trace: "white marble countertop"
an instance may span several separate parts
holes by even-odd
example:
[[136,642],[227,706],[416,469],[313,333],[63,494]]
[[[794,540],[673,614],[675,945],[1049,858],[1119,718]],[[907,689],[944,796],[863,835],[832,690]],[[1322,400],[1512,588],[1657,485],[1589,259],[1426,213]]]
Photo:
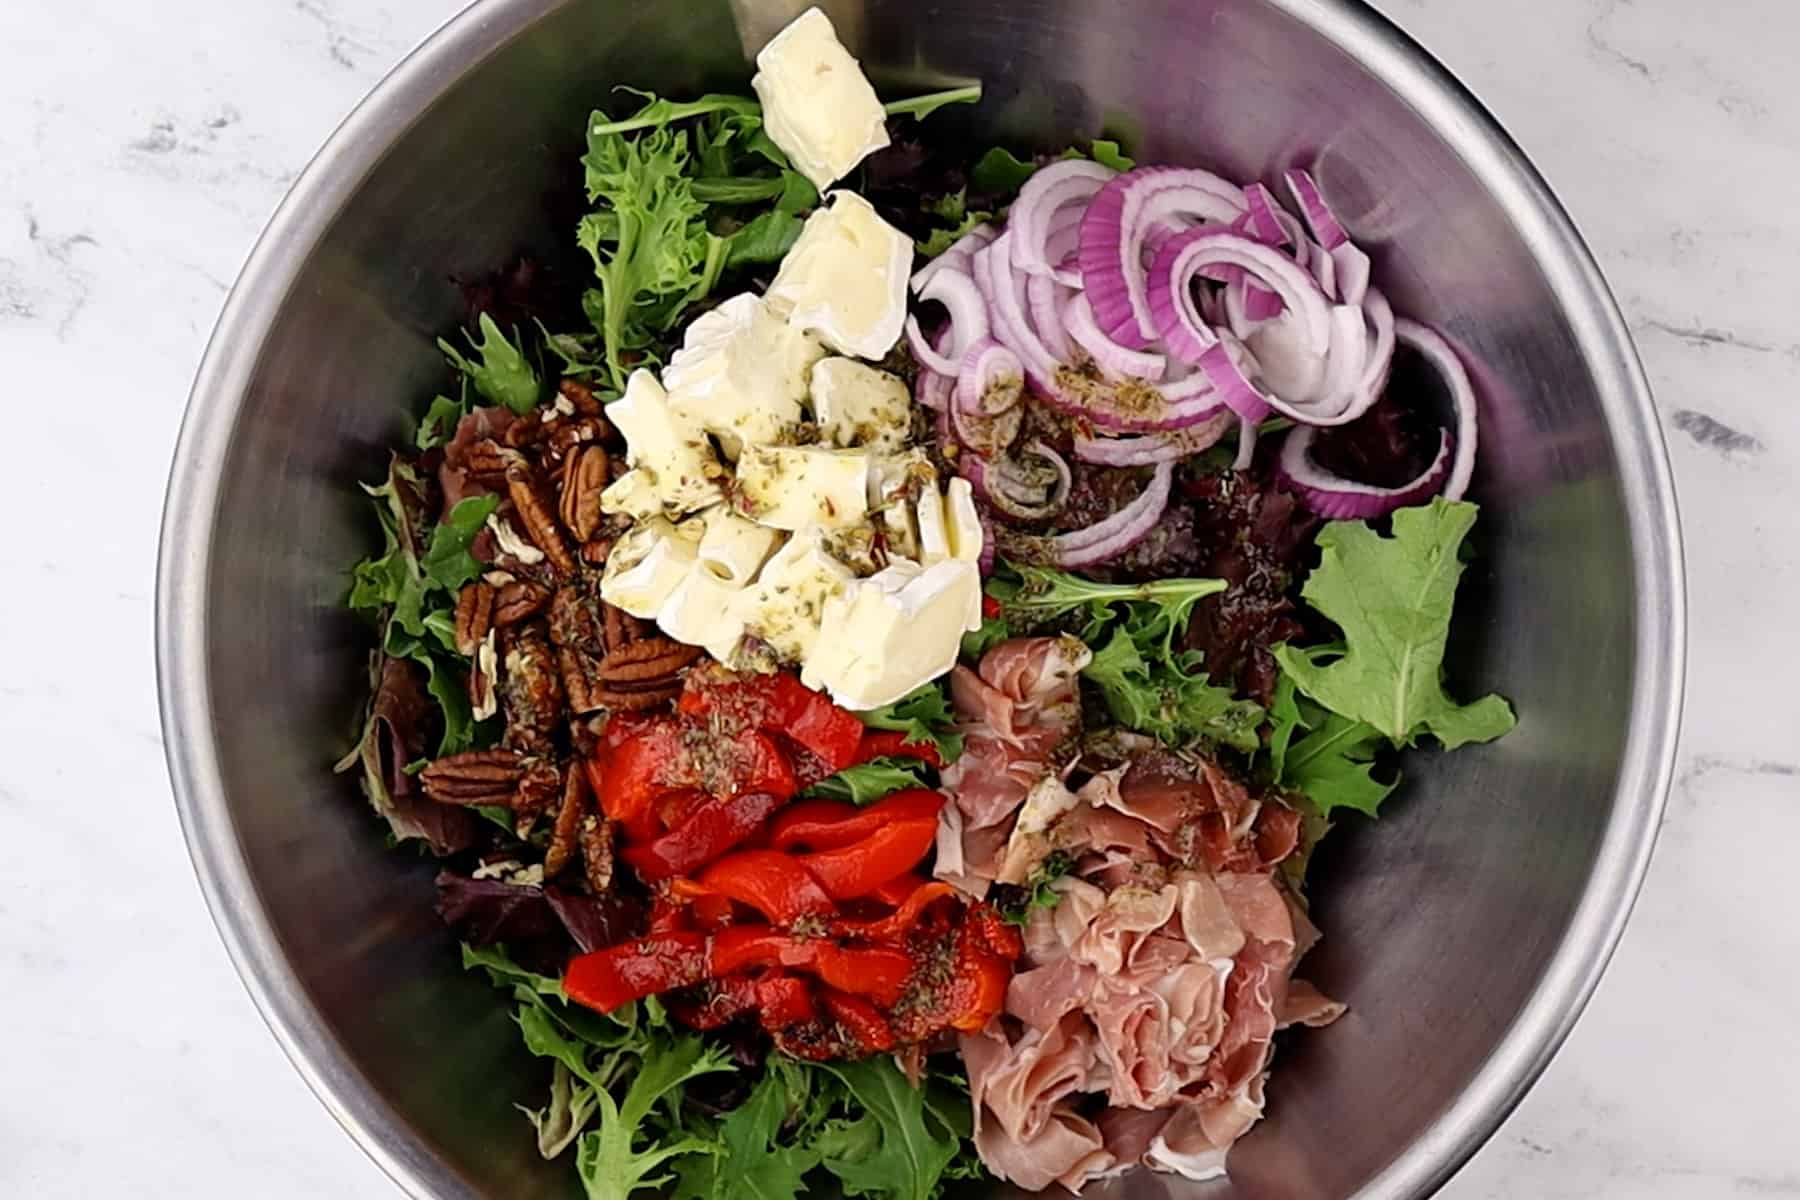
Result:
[[[0,816],[19,839],[0,886],[0,1195],[36,1200],[95,1197],[391,1197],[397,1194],[308,1094],[257,1017],[206,916],[171,808],[154,706],[150,584],[164,476],[189,382],[224,295],[262,225],[311,152],[388,67],[461,5],[449,0],[9,0],[0,45],[0,379],[14,430],[10,589],[0,609]],[[1800,9],[1792,0],[1489,0],[1384,0],[1381,6],[1447,62],[1494,110],[1552,182],[1590,239],[1629,316],[1660,399],[1686,527],[1693,620],[1688,712],[1679,778],[1648,887],[1600,993],[1542,1082],[1445,1194],[1455,1200],[1800,1196],[1800,1154],[1794,1138],[1800,1034],[1789,1012],[1800,985],[1800,920],[1772,885],[1800,854],[1794,811],[1800,781],[1790,684],[1800,661],[1800,330],[1794,293],[1800,273],[1800,90],[1793,75]]]

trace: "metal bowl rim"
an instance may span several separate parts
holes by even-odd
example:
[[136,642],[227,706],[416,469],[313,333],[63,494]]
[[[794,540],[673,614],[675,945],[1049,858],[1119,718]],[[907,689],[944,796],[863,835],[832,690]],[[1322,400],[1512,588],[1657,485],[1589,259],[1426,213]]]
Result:
[[[196,377],[173,459],[161,528],[156,589],[156,657],[161,723],[176,804],[200,887],[235,968],[285,1054],[334,1118],[397,1185],[419,1200],[475,1194],[348,1061],[324,1015],[310,1002],[262,908],[224,796],[205,663],[207,617],[204,606],[222,463],[266,336],[296,277],[339,210],[409,125],[461,76],[557,7],[563,0],[476,0],[402,61],[339,126],[292,187],[253,250],[229,295]],[[1571,320],[1571,331],[1594,375],[1617,458],[1633,553],[1637,610],[1631,721],[1611,813],[1589,881],[1537,988],[1474,1079],[1447,1111],[1357,1193],[1358,1198],[1424,1196],[1436,1189],[1482,1145],[1540,1075],[1584,1008],[1616,946],[1647,870],[1673,776],[1683,697],[1686,606],[1679,525],[1670,469],[1649,386],[1618,305],[1569,216],[1520,149],[1474,96],[1408,35],[1358,0],[1266,0],[1335,44],[1381,79],[1445,137],[1522,233]]]

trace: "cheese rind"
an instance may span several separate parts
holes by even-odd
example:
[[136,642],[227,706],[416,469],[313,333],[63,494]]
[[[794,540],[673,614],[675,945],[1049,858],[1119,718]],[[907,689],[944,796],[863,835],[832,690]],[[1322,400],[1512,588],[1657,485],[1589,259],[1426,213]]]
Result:
[[979,605],[980,579],[974,564],[952,559],[922,568],[902,560],[826,603],[820,639],[803,665],[802,682],[830,693],[837,704],[862,712],[888,704],[949,671],[956,663],[970,605]]
[[842,46],[827,15],[813,7],[783,29],[756,57],[758,70],[751,83],[762,104],[765,127],[770,137],[806,177],[822,191],[849,172],[866,155],[889,144],[884,109],[856,59]]
[[745,445],[790,443],[802,417],[813,367],[826,353],[815,336],[786,322],[755,293],[741,293],[699,317],[687,328],[683,348],[673,355],[661,378],[675,412],[718,438],[725,457],[736,459]]

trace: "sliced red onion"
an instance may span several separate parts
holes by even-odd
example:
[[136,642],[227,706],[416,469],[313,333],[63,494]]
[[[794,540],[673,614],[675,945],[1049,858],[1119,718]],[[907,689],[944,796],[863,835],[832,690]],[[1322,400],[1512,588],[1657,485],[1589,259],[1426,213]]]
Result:
[[977,562],[979,574],[985,579],[993,574],[997,561],[997,532],[990,513],[983,506],[976,505],[976,513],[983,535],[982,545]]
[[1337,296],[1343,303],[1351,305],[1362,305],[1370,283],[1372,265],[1368,255],[1352,243],[1346,241],[1328,253],[1335,266]]
[[1024,386],[1023,368],[1017,355],[1007,347],[989,338],[972,345],[964,357],[957,376],[953,398],[956,411],[992,417],[1014,408],[1022,397]]
[[1325,202],[1315,179],[1307,170],[1297,169],[1286,172],[1284,178],[1291,195],[1316,240],[1328,251],[1335,249],[1349,240],[1347,232]]
[[1127,376],[1153,381],[1160,380],[1165,374],[1167,361],[1163,355],[1129,348],[1112,341],[1096,323],[1086,295],[1078,293],[1068,303],[1064,312],[1065,328],[1070,339],[1088,353],[1102,371],[1111,376]]
[[1376,397],[1384,389],[1390,368],[1395,345],[1395,319],[1391,308],[1383,293],[1371,287],[1363,300],[1363,311],[1371,328],[1372,338],[1368,364],[1362,384],[1363,392]]
[[1124,438],[1085,437],[1077,436],[1074,442],[1074,454],[1079,460],[1109,467],[1145,466],[1177,461],[1207,449],[1217,443],[1237,418],[1228,411],[1221,411],[1201,422],[1182,430]]
[[1425,356],[1445,383],[1455,410],[1455,432],[1442,431],[1438,453],[1426,470],[1410,482],[1394,488],[1382,488],[1333,476],[1312,459],[1311,448],[1318,431],[1313,426],[1299,426],[1289,432],[1283,445],[1277,469],[1313,511],[1332,519],[1363,519],[1380,516],[1440,493],[1454,501],[1465,494],[1472,475],[1478,437],[1477,402],[1463,363],[1445,339],[1431,328],[1406,320],[1395,321],[1396,337]]
[[[914,387],[914,398],[918,404],[945,416],[953,400],[954,377],[934,371],[927,366],[922,366],[917,375]],[[928,346],[936,355],[946,340],[947,331],[940,331]],[[945,434],[949,433],[945,421]]]
[[1045,394],[1054,394],[1056,387],[1056,376],[1060,363],[1031,328],[1026,308],[1025,274],[1012,270],[1010,234],[1002,234],[998,239],[975,253],[974,279],[989,307],[991,335],[1016,353],[1029,378]]
[[1462,361],[1446,339],[1434,329],[1414,321],[1399,318],[1394,324],[1395,335],[1400,342],[1412,347],[1427,359],[1445,383],[1456,415],[1456,457],[1448,475],[1443,494],[1449,500],[1461,500],[1471,482],[1478,441],[1477,399],[1472,384]]
[[1053,277],[1032,274],[1026,281],[1026,293],[1032,330],[1054,358],[1059,361],[1067,361],[1073,357],[1073,348],[1069,339],[1063,314],[1070,291]]
[[941,302],[950,317],[945,329],[945,350],[941,354],[922,334],[916,316],[909,314],[905,326],[909,345],[916,359],[933,370],[946,375],[956,375],[970,347],[988,337],[989,325],[986,304],[972,276],[960,269],[948,267],[931,276],[918,291],[919,300]]
[[1144,538],[1156,527],[1167,507],[1171,491],[1173,471],[1172,465],[1166,462],[1157,465],[1151,481],[1142,494],[1125,507],[1103,520],[1079,530],[1045,539],[1056,563],[1063,567],[1081,567],[1107,562],[1128,550]]
[[1279,206],[1265,185],[1256,182],[1244,190],[1246,205],[1243,232],[1258,241],[1271,246],[1279,246],[1290,239],[1277,215]]
[[1028,274],[1053,278],[1067,286],[1081,286],[1080,276],[1072,272],[1065,274],[1059,265],[1068,248],[1050,253],[1049,244],[1058,216],[1080,213],[1116,172],[1086,159],[1070,159],[1041,167],[1027,180],[1008,212],[1007,228],[1014,242],[1013,263]]
[[1376,517],[1425,500],[1442,489],[1451,471],[1453,439],[1447,430],[1442,433],[1438,455],[1421,475],[1397,488],[1381,488],[1344,479],[1327,472],[1311,459],[1311,445],[1318,432],[1314,426],[1297,426],[1286,435],[1278,465],[1278,473],[1311,510],[1326,518],[1355,520]]
[[1291,259],[1275,249],[1224,229],[1200,228],[1177,237],[1165,245],[1150,268],[1147,293],[1157,329],[1175,355],[1197,363],[1217,341],[1217,335],[1202,322],[1193,298],[1192,278],[1204,268],[1221,264],[1241,268],[1249,275],[1265,283],[1279,295],[1291,321],[1304,333],[1311,348],[1322,356],[1330,347],[1330,322],[1328,306],[1316,283]]
[[1079,259],[1083,284],[1099,326],[1112,340],[1131,349],[1143,349],[1159,335],[1150,303],[1143,261],[1146,235],[1159,224],[1175,220],[1201,220],[1229,226],[1246,209],[1243,190],[1205,170],[1146,166],[1115,177],[1094,196],[1082,218]]
[[928,285],[932,277],[949,267],[970,274],[974,253],[999,237],[999,229],[984,223],[973,228],[944,252],[921,267],[911,278],[910,283],[914,291],[918,292]]
[[1259,433],[1260,423],[1246,418],[1239,418],[1239,438],[1237,450],[1233,463],[1233,469],[1237,471],[1248,471],[1253,464]]
[[1250,375],[1241,365],[1242,351],[1233,338],[1231,342],[1221,340],[1215,343],[1201,358],[1200,367],[1215,389],[1220,401],[1229,411],[1238,415],[1242,420],[1254,423],[1263,420],[1271,410],[1270,397],[1252,382]]

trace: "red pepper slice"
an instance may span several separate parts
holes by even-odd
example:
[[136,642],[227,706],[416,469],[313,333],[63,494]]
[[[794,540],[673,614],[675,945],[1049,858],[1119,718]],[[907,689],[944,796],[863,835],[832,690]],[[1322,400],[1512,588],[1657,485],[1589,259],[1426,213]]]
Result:
[[696,808],[680,826],[647,843],[627,847],[620,853],[644,881],[652,883],[692,872],[726,853],[750,836],[786,801],[786,797],[763,792],[710,798]]
[[937,822],[932,818],[893,821],[853,844],[802,856],[801,861],[819,882],[826,894],[837,900],[864,896],[911,870],[932,848],[936,840]]
[[755,1015],[766,1030],[776,1032],[819,1017],[808,981],[791,975],[772,973],[758,978],[740,975],[712,981],[700,987],[697,998],[670,1005],[684,1024],[701,1031],[717,1029],[741,1017]]
[[834,773],[856,762],[864,726],[856,716],[832,703],[825,695],[807,688],[791,673],[782,672],[748,679],[716,680],[690,676],[690,686],[677,705],[682,713],[695,716],[716,712],[759,729],[781,733],[816,754]]
[[927,820],[934,822],[944,802],[943,793],[929,789],[907,789],[893,794],[866,808],[858,809],[844,802],[819,799],[801,801],[782,813],[770,826],[768,843],[777,850],[801,846],[823,850],[845,847],[864,840],[877,831],[894,823]]
[[934,743],[909,741],[903,731],[870,729],[865,732],[857,754],[856,763],[865,763],[881,757],[909,757],[919,759],[937,768],[942,768],[944,764],[940,751]]
[[909,872],[885,883],[868,894],[867,899],[892,908],[897,908],[906,902],[918,888],[925,886],[928,881],[917,873]]
[[826,1010],[862,1055],[892,1051],[897,1043],[893,1027],[876,1007],[860,997],[825,987],[820,997]]
[[807,971],[832,987],[869,998],[884,1006],[891,1006],[900,998],[914,965],[911,956],[895,948],[878,946],[846,947],[824,938],[800,938],[764,927],[740,926],[715,934],[709,949],[709,973],[715,976],[731,975],[758,966],[781,966]]
[[[892,914],[872,920],[839,920],[831,923],[831,932],[836,937],[857,937],[876,942],[898,942],[919,925],[921,917],[931,905],[956,893],[956,889],[947,883],[918,881],[916,887],[901,901]],[[901,876],[902,881],[916,881],[917,876]]]
[[695,731],[685,730],[673,718],[665,718],[605,753],[600,801],[605,814],[624,823],[629,838],[641,841],[655,835],[654,803],[668,792],[701,788],[713,794],[769,793],[785,801],[799,787],[786,754],[767,736],[748,730],[727,738],[706,740],[705,765],[696,751]]
[[563,982],[565,993],[574,1001],[607,1013],[644,997],[699,982],[707,976],[707,938],[702,933],[672,930],[575,957],[566,969]]
[[1004,608],[1002,603],[997,597],[984,593],[981,604],[981,611],[984,619],[997,619],[1003,615]]
[[946,1011],[949,1027],[965,1034],[978,1034],[1003,1008],[1012,973],[1011,963],[985,950],[981,933],[974,926],[966,925],[958,930],[955,968],[948,988]]
[[744,850],[722,857],[699,876],[698,883],[706,889],[756,909],[773,923],[787,925],[806,915],[835,913],[835,906],[806,868],[792,856],[769,850]]

